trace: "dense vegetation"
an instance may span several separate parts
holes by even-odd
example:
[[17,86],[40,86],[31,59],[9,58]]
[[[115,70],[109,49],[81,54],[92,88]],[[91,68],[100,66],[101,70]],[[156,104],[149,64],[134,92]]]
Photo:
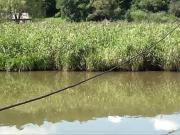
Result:
[[[59,17],[76,22],[66,22],[61,19],[47,20],[30,24],[24,24],[20,25],[12,23],[0,23],[0,70],[13,71],[36,70],[93,70],[102,71],[119,64],[119,61],[125,61],[130,57],[142,50],[147,48],[151,44],[161,37],[164,33],[170,30],[175,25],[170,23],[180,17],[180,4],[178,0],[30,0],[0,0],[0,14],[1,20],[9,18],[13,14],[17,15],[27,11],[33,18],[50,17]],[[132,71],[143,70],[180,70],[180,47],[179,42],[180,33],[178,28],[172,36],[172,38],[168,38],[158,46],[152,50],[151,54],[147,54],[135,60],[117,70],[128,70]],[[125,20],[130,21],[135,21],[133,23],[120,22],[116,20]],[[169,22],[164,24],[157,24],[160,22]],[[93,21],[103,21],[102,23],[92,22]],[[135,22],[141,22],[140,24],[136,24]],[[81,21],[92,21],[90,22],[83,22]]]
[[56,6],[56,1],[54,0],[0,0],[0,19],[4,19],[11,18],[12,15],[21,14],[23,12],[28,12],[33,18],[37,18],[48,17],[54,16],[57,11]]
[[75,21],[100,21],[105,19],[112,20],[122,20],[126,19],[129,21],[134,21],[132,20],[139,21],[149,19],[156,17],[158,21],[163,17],[165,22],[166,21],[170,20],[174,17],[180,17],[180,0],[10,0],[6,1],[4,0],[0,0],[0,13],[1,18],[10,14],[8,13],[20,13],[26,11],[30,13],[34,18],[45,17],[53,17],[51,16],[59,17],[63,17]]
[[[133,21],[134,19],[143,18],[147,13],[155,15],[158,13],[166,14],[166,16],[170,16],[169,20],[173,14],[174,15],[178,17],[180,17],[180,4],[178,0],[75,0],[58,0],[56,1],[61,1],[58,7],[59,7],[61,15],[67,17],[72,20],[78,21],[85,20],[91,20],[100,21],[105,19],[112,20],[119,20],[126,19],[130,21]],[[134,17],[133,11],[134,12],[138,12],[136,11],[141,11],[141,13],[138,17],[137,13]],[[158,19],[159,18],[161,17],[157,15]]]
[[[77,70],[100,71],[108,69],[125,61],[130,57],[147,48],[151,44],[160,39],[166,32],[171,30],[174,24],[168,23],[163,24],[153,23],[137,23],[115,22],[110,23],[105,21],[101,23],[93,22],[72,23],[63,21],[59,21],[59,19],[49,19],[46,21],[20,25],[12,23],[4,23],[0,25],[1,32],[0,35],[0,70],[7,71],[41,70]],[[159,44],[153,49],[152,49],[150,54],[146,54],[132,61],[117,70],[128,70],[132,71],[145,70],[179,70],[180,64],[180,27],[174,33]]]

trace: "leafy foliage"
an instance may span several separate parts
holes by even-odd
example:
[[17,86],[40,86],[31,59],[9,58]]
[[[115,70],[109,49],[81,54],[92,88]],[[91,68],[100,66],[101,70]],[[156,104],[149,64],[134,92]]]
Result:
[[0,12],[1,17],[5,16],[7,17],[11,15],[12,14],[17,14],[23,12],[29,12],[31,16],[36,17],[34,18],[44,17],[48,17],[55,16],[53,15],[57,12],[56,5],[56,0],[0,0]]
[[45,3],[41,0],[27,0],[27,8],[28,6],[27,10],[30,14],[32,17],[36,18],[40,18],[44,16],[45,16],[46,12],[45,11]]
[[61,11],[64,16],[66,16],[71,19],[76,21],[85,20],[93,20],[97,21],[106,19],[110,20],[114,20],[121,19],[124,17],[126,11],[130,6],[131,0],[57,0],[58,7],[61,8]]
[[180,17],[180,1],[178,0],[172,0],[170,6],[170,12],[175,15],[175,16]]
[[169,0],[135,0],[134,2],[134,6],[138,9],[140,9],[146,11],[156,12],[163,11],[168,11]]
[[[149,44],[152,44],[160,38],[163,34],[175,25],[171,23],[160,24],[156,23],[131,23],[119,22],[105,23],[107,22],[99,23],[92,22],[80,23],[72,23],[61,21],[58,19],[48,20],[46,21],[20,25],[9,23],[0,24],[1,33],[0,34],[0,70],[14,71],[35,70],[88,70],[103,71],[119,64],[120,59],[123,63],[130,57],[135,55],[142,50],[147,49]],[[150,54],[146,54],[132,61],[119,69],[117,70],[128,70],[132,71],[145,70],[179,70],[180,65],[180,33],[178,28],[171,36],[167,38],[156,47],[152,49]]]
[[155,13],[160,12],[164,12],[168,13],[170,7],[170,13],[171,13],[177,16],[178,16],[180,7],[179,9],[180,4],[179,1],[175,2],[168,0],[56,0],[57,2],[57,6],[60,10],[61,17],[62,16],[63,16],[75,21],[87,20],[100,21],[105,19],[110,20],[118,20],[127,18],[130,12],[128,11],[133,10],[142,10],[142,11]]
[[170,22],[174,22],[177,18],[171,14],[166,14],[168,13],[164,12],[151,13],[140,10],[134,10],[136,11],[131,11],[130,13],[130,17],[131,21],[140,22],[157,22],[161,23]]
[[66,16],[71,19],[75,21],[86,20],[86,18],[91,11],[91,7],[89,6],[90,0],[66,0],[62,2],[62,16]]
[[1,18],[3,17],[8,18],[10,14],[11,15],[12,13],[16,14],[21,12],[27,8],[26,5],[26,0],[11,0],[3,1],[5,0],[0,0],[0,12]]
[[157,12],[169,13],[179,18],[180,14],[180,4],[179,0],[10,0],[4,1],[6,0],[0,0],[0,12],[1,12],[0,16],[8,16],[10,12],[11,13],[18,13],[22,11],[26,11],[30,13],[34,18],[47,17],[53,17],[51,16],[59,17],[63,17],[73,21],[101,21],[106,19],[109,20],[121,20],[123,19],[132,20],[130,14],[131,11],[135,12],[140,10],[144,12],[159,13]]
[[125,0],[127,1],[123,0],[95,0],[92,5],[93,9],[94,9],[93,13],[88,16],[88,20],[105,20],[103,19],[113,20],[122,19],[124,16],[126,11],[130,6],[130,4],[131,0]]

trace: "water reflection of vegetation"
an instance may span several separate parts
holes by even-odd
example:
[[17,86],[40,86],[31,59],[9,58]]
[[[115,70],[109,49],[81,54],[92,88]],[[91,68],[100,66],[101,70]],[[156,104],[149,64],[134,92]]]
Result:
[[[68,91],[52,97],[11,110],[0,113],[0,121],[6,123],[6,122],[11,123],[35,122],[40,123],[45,119],[55,122],[62,120],[75,121],[73,120],[85,121],[97,117],[103,117],[111,115],[116,115],[123,116],[127,115],[134,116],[140,115],[147,116],[153,116],[159,114],[169,114],[180,111],[180,94],[179,96],[180,88],[180,73],[158,73],[148,72],[146,73],[112,73],[86,84],[76,88],[72,91]],[[96,73],[87,73],[45,72],[36,72],[34,73],[0,73],[0,100],[1,106],[24,100],[50,91],[83,79]]]

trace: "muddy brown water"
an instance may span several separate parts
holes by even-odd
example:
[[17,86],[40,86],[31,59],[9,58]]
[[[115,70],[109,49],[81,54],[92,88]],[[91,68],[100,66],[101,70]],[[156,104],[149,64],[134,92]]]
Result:
[[[156,134],[166,134],[174,130],[174,134],[180,134],[179,130],[180,126],[180,73],[172,72],[139,72],[135,73],[125,72],[113,72],[70,90],[58,94],[45,99],[6,111],[0,112],[0,134],[79,134]],[[18,102],[56,90],[97,74],[98,73],[76,72],[35,72],[13,73],[0,72],[0,107]]]

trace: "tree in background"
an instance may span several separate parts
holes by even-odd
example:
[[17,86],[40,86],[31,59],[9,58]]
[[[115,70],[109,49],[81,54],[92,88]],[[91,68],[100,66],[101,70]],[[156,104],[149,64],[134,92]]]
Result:
[[[14,16],[15,19],[18,23],[18,19],[19,20],[22,13],[23,12],[27,9],[26,2],[26,0],[0,0],[1,13],[3,17],[8,18]],[[6,16],[3,16],[4,15]]]
[[21,16],[22,12],[28,12],[31,16],[35,18],[50,17],[54,16],[57,11],[56,6],[56,0],[0,0],[0,16],[3,17],[7,18],[13,15],[14,15],[16,20],[18,21],[19,17]]
[[140,10],[153,12],[166,11],[167,13],[169,6],[170,0],[134,0],[134,2],[133,7],[137,9],[141,9]]
[[91,4],[91,0],[60,0],[60,1],[56,3],[60,4],[62,5],[58,5],[61,9],[60,8],[61,14],[61,16],[67,17],[72,20],[77,21],[86,20],[87,16],[90,14],[92,9],[90,5],[91,5],[90,2]]
[[44,0],[44,5],[43,3],[45,10],[44,8],[45,12],[45,16],[47,17],[51,17],[55,15],[58,11],[56,7],[56,0]]
[[174,14],[175,16],[180,17],[180,1],[178,0],[171,0],[170,7],[170,13]]
[[94,0],[93,5],[92,3],[92,8],[94,9],[92,13],[89,13],[88,18],[87,16],[87,20],[91,20],[100,21],[105,19],[109,20],[113,20],[124,19],[125,14],[130,7],[131,3],[132,0]]
[[100,21],[105,19],[112,20],[123,19],[126,12],[130,7],[131,5],[131,1],[133,0],[56,0],[57,2],[57,8],[59,8],[61,13],[61,16],[64,16],[70,18],[70,19],[75,21],[88,20]]
[[[164,16],[168,13],[170,13],[175,16],[180,17],[180,0],[0,0],[0,18],[4,17],[6,18],[11,15],[14,14],[18,21],[18,15],[25,11],[26,12],[27,12],[34,18],[53,17],[58,12],[58,16],[68,18],[71,20],[76,21],[87,21],[85,20],[92,21],[90,20],[96,21],[100,21],[105,19],[110,20],[118,20],[122,19],[133,20],[132,17],[134,15],[141,18],[147,14],[152,14],[162,12]],[[160,14],[159,13],[158,17],[162,15]],[[147,15],[146,19],[149,16]]]
[[46,14],[45,9],[46,8],[45,1],[43,0],[27,0],[27,7],[28,11],[33,18],[40,18],[45,17]]

